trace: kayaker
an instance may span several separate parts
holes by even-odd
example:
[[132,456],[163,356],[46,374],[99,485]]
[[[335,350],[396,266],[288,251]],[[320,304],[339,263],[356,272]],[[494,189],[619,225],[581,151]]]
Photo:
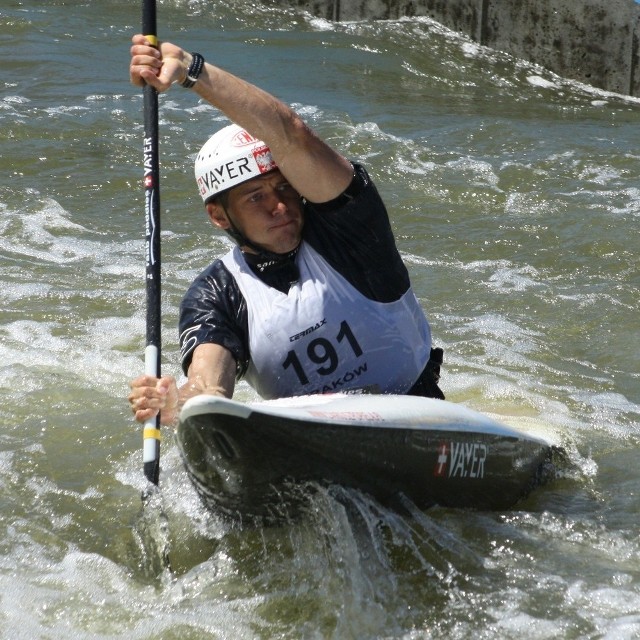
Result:
[[236,380],[245,378],[263,398],[358,390],[445,398],[438,386],[442,349],[432,349],[430,327],[411,287],[408,273],[396,247],[386,208],[364,166],[353,163],[320,139],[290,107],[261,89],[204,60],[202,56],[163,41],[154,49],[143,35],[135,35],[131,49],[130,78],[135,86],[151,85],[161,93],[178,84],[221,111],[233,123],[212,135],[195,158],[195,180],[211,223],[234,239],[237,247],[205,269],[194,281],[181,303],[179,324],[182,368],[188,380],[179,388],[171,375],[158,379],[144,375],[132,380],[129,401],[137,420],[146,421],[160,410],[162,424],[173,424],[185,399],[204,392],[232,398]]

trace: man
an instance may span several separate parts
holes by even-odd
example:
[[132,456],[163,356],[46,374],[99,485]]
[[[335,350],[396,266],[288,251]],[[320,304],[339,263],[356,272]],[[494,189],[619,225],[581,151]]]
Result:
[[148,83],[162,93],[175,83],[193,91],[236,123],[216,133],[203,147],[195,162],[196,181],[212,224],[228,233],[239,246],[205,270],[192,284],[181,305],[180,338],[183,370],[189,379],[179,390],[174,378],[141,376],[132,382],[129,400],[137,420],[145,421],[160,411],[163,425],[174,422],[183,403],[191,396],[202,393],[232,397],[236,378],[245,378],[265,398],[366,389],[378,392],[444,397],[437,385],[442,350],[432,350],[430,328],[410,286],[408,274],[396,248],[386,210],[364,167],[349,161],[317,137],[293,110],[266,92],[172,44],[161,43],[154,49],[143,35],[135,35],[131,51],[130,78],[137,87]]

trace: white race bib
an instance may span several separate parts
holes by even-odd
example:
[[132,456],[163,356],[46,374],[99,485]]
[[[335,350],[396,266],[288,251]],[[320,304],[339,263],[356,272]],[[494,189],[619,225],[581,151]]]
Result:
[[397,301],[388,303],[372,301],[363,295],[327,263],[312,247],[303,241],[296,257],[301,279],[286,294],[264,284],[251,270],[237,247],[222,258],[224,263],[236,280],[247,304],[248,312],[250,359],[246,379],[264,399],[320,393],[340,392],[351,389],[372,387],[383,393],[405,393],[411,388],[422,372],[429,358],[431,343],[430,327],[411,288]]

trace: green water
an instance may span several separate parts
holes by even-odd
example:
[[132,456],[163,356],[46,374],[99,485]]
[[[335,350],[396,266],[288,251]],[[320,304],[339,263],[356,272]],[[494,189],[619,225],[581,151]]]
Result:
[[[29,0],[0,7],[0,505],[0,638],[111,638],[631,638],[640,637],[639,447],[639,237],[640,101],[593,91],[467,42],[426,20],[335,25],[295,11],[274,10],[246,1],[177,0],[159,3],[160,33],[295,104],[312,125],[348,156],[365,162],[387,202],[400,248],[446,361],[442,384],[449,399],[554,437],[566,446],[577,469],[506,514],[435,509],[405,520],[362,496],[347,492],[319,492],[306,519],[286,527],[236,531],[202,509],[183,471],[173,442],[164,440],[161,484],[175,574],[157,574],[149,532],[140,534],[141,437],[126,408],[128,380],[141,372],[145,330],[142,177],[142,99],[127,80],[128,41],[141,22],[138,3],[112,0],[36,2]],[[178,374],[176,315],[181,296],[193,277],[228,246],[225,239],[212,233],[193,184],[191,162],[201,143],[224,122],[220,114],[194,101],[193,94],[177,89],[161,97],[163,245],[163,340],[165,371]],[[242,384],[237,396],[253,397]]]

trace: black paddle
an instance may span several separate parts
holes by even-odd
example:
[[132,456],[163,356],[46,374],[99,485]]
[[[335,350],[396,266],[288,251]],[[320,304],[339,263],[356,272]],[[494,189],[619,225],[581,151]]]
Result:
[[[145,229],[146,271],[146,329],[145,374],[160,378],[161,341],[161,322],[160,197],[158,135],[158,95],[155,89],[148,84],[143,87],[144,131],[144,141],[143,145],[144,161]],[[160,465],[160,421],[158,416],[145,422],[143,434],[143,467],[146,478],[154,485],[158,485]],[[142,32],[151,43],[157,46],[156,0],[143,0],[142,9]]]
[[[158,133],[158,93],[152,86],[146,84],[143,88],[144,131],[143,155],[144,159],[145,227],[146,279],[146,329],[145,374],[160,378],[161,342],[161,295],[160,218],[159,154]],[[140,542],[143,553],[141,565],[152,576],[158,576],[166,570],[172,571],[169,556],[169,532],[168,521],[162,505],[162,494],[158,487],[160,466],[160,415],[145,422],[143,434],[143,470],[149,484],[142,494],[143,509],[142,516],[134,530]],[[156,5],[155,0],[142,0],[142,32],[153,45],[157,47]]]

